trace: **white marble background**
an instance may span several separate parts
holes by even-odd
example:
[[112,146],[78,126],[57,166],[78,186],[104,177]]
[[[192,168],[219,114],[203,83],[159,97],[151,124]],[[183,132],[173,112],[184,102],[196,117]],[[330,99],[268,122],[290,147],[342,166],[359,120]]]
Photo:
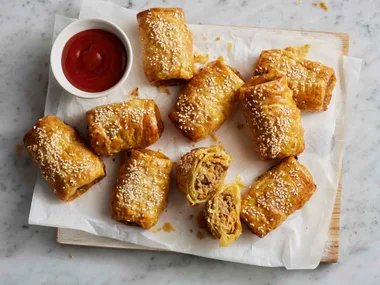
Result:
[[37,168],[30,161],[25,151],[16,152],[16,144],[22,144],[22,136],[43,113],[46,90],[54,13],[76,18],[80,7],[80,1],[31,1],[16,1],[0,0],[0,235],[0,284],[199,284],[256,284],[260,285],[289,284],[380,284],[380,278],[380,177],[380,132],[380,2],[376,0],[366,0],[325,1],[330,8],[327,12],[312,5],[312,1],[305,0],[297,6],[296,0],[240,1],[235,0],[207,1],[173,1],[167,0],[127,1],[126,7],[139,10],[154,6],[179,6],[184,8],[188,23],[256,26],[279,28],[346,32],[350,34],[350,55],[363,58],[364,62],[358,93],[350,108],[346,140],[341,216],[340,261],[336,264],[323,264],[313,271],[287,271],[281,268],[261,268],[172,253],[85,248],[56,245],[55,240],[56,229],[26,225]]

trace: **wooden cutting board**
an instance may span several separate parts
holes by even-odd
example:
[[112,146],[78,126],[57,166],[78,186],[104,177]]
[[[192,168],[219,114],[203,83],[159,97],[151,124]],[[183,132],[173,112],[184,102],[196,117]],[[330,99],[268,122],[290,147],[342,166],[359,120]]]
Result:
[[[157,249],[153,249],[109,238],[96,236],[82,231],[58,228],[56,239],[58,243],[63,244],[86,246],[104,247],[111,248],[142,250],[153,250],[157,251]],[[342,174],[341,174],[332,216],[329,229],[328,238],[321,261],[322,262],[331,263],[335,263],[338,261],[339,241],[340,219],[340,206],[342,185],[341,184],[342,178]],[[342,45],[342,55],[348,56],[349,44],[349,35],[344,33],[321,32],[311,31],[301,31],[299,32],[318,33],[325,33],[333,35],[341,39]],[[344,138],[344,133],[343,130],[337,135],[342,141]]]

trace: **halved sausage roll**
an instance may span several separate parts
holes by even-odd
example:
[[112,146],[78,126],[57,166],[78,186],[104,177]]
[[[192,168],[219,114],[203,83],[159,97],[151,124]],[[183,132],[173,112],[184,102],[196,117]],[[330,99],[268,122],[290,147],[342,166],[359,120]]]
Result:
[[206,202],[216,191],[223,181],[225,177],[231,161],[231,157],[225,152],[221,146],[214,146],[210,147],[203,147],[194,149],[182,156],[176,168],[176,179],[178,187],[186,196],[189,203],[193,205]]
[[242,226],[240,220],[241,203],[240,190],[240,186],[235,184],[228,184],[220,187],[213,197],[207,202],[204,212],[206,222],[213,237],[220,240],[219,244],[222,248],[228,246],[240,236],[242,231]]

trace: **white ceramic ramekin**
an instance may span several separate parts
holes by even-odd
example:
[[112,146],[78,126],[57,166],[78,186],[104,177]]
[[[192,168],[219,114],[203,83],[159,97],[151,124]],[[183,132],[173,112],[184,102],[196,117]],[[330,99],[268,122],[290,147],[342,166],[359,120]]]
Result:
[[[78,97],[91,99],[106,96],[121,86],[128,76],[132,67],[133,57],[132,47],[128,38],[124,32],[116,25],[108,21],[100,19],[85,19],[81,20],[78,20],[65,27],[57,37],[52,47],[50,58],[51,67],[54,75],[59,84],[68,92]],[[66,43],[71,37],[80,32],[88,29],[101,29],[112,33],[120,39],[124,45],[126,51],[127,63],[125,71],[121,79],[111,88],[101,92],[89,92],[83,91],[75,87],[69,82],[64,74],[62,67],[62,53]]]

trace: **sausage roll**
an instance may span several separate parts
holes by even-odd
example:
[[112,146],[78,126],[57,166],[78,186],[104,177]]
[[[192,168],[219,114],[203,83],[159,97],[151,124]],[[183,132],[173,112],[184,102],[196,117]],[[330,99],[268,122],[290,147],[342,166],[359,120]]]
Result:
[[153,227],[157,222],[160,215],[166,206],[170,183],[170,175],[172,168],[172,163],[170,159],[160,152],[145,149],[143,150],[132,150],[126,153],[120,167],[116,187],[112,193],[111,202],[111,207],[112,219],[130,225],[136,225],[146,229]]
[[260,76],[256,76],[249,80],[240,90],[240,105],[246,120],[247,125],[251,131],[256,152],[264,159],[272,159],[298,155],[303,152],[305,147],[304,138],[304,131],[301,120],[301,114],[292,97],[293,92],[288,88],[286,76],[275,77],[277,76],[269,73]]
[[42,172],[43,177],[47,180],[55,195],[61,200],[66,202],[75,199],[84,193],[93,185],[106,176],[105,166],[101,159],[86,145],[75,129],[65,123],[55,116],[47,116],[40,119],[34,127],[26,133],[23,139],[25,146],[32,158],[39,166]]
[[181,91],[178,100],[170,112],[169,117],[174,124],[186,137],[195,142],[202,140],[216,131],[231,114],[238,96],[238,91],[244,82],[237,71],[224,64],[222,61],[217,60],[208,64],[200,71],[193,78]]
[[96,107],[87,112],[87,118],[89,130],[89,136],[90,142],[95,151],[100,155],[104,155],[109,156],[124,150],[135,148],[144,148],[156,142],[160,137],[164,128],[159,109],[153,100],[149,99],[132,99],[125,102],[106,105]]
[[211,198],[223,181],[226,175],[230,163],[232,159],[223,149],[220,145],[216,146],[196,148],[183,156],[182,156],[176,168],[176,180],[178,187],[185,195],[190,204],[193,205],[206,202],[210,198]]
[[332,92],[336,82],[335,72],[332,68],[325,66],[319,62],[314,62],[305,58],[309,47],[307,46],[296,48],[289,47],[284,50],[279,49],[262,51],[254,71],[254,75],[258,75],[270,72],[274,72],[287,77],[288,84],[293,92],[293,97],[299,109],[310,111],[325,111],[330,103]]
[[228,246],[240,236],[242,231],[242,227],[240,219],[241,204],[240,187],[235,184],[229,184],[221,186],[213,197],[207,201],[204,213],[206,222],[213,237],[220,240],[219,245],[222,247]]
[[191,79],[194,73],[194,66],[193,51],[192,36],[185,23],[184,11],[179,8],[152,8],[136,14],[139,28],[139,32],[142,49],[143,66],[145,75],[148,80],[151,84],[156,86],[167,85],[175,85]]
[[262,238],[271,231],[275,229],[293,213],[297,210],[302,208],[314,193],[316,189],[313,178],[305,166],[301,165],[294,157],[289,157],[284,159],[276,166],[260,176],[250,188],[246,194],[242,199],[242,204],[241,217],[253,233]]

